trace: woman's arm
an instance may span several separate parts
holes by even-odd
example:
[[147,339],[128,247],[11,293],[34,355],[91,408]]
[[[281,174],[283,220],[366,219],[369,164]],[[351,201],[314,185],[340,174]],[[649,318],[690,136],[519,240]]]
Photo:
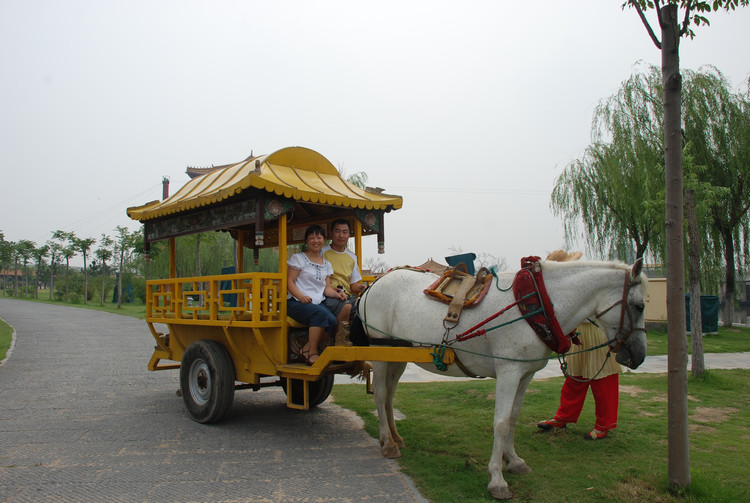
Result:
[[290,267],[287,270],[287,286],[289,293],[299,300],[303,304],[312,302],[312,297],[305,295],[304,296],[296,284],[296,282],[301,270]]

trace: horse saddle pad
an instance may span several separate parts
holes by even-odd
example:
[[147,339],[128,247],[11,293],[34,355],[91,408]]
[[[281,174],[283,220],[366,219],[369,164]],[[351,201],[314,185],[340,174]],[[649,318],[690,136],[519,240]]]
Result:
[[492,276],[487,268],[481,268],[477,273],[476,277],[471,275],[466,272],[466,265],[460,264],[455,267],[446,270],[441,277],[426,289],[424,291],[425,294],[447,304],[451,304],[457,295],[463,295],[463,307],[469,307],[479,303],[483,299],[487,292],[491,283]]

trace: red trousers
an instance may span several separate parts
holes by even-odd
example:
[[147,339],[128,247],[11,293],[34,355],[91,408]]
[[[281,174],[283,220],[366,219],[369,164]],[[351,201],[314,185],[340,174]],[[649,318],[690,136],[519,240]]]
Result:
[[[584,382],[579,382],[567,376],[561,392],[560,406],[555,416],[555,420],[567,423],[576,423],[582,410],[589,386],[591,389],[595,403],[596,429],[603,432],[616,428],[617,423],[619,396],[619,374],[615,373],[601,379]],[[576,375],[576,379],[583,380],[583,378]]]

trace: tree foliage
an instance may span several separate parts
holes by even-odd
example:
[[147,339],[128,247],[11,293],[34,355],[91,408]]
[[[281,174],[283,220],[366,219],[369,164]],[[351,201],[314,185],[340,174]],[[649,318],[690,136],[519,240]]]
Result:
[[661,86],[658,71],[653,67],[637,72],[624,82],[617,93],[601,101],[594,113],[592,128],[594,143],[587,148],[582,158],[573,161],[556,180],[552,193],[551,208],[556,215],[563,216],[566,241],[568,246],[578,238],[578,224],[583,223],[585,241],[589,251],[600,256],[629,261],[642,257],[650,250],[655,257],[661,256],[664,187],[663,150],[661,128],[662,108],[659,96]]
[[[603,256],[630,261],[635,257],[627,255],[632,250],[635,256],[645,255],[656,262],[664,261],[665,240],[663,218],[664,211],[663,114],[661,78],[657,67],[638,64],[634,75],[624,82],[618,92],[600,102],[595,111],[592,128],[593,144],[587,148],[582,158],[572,162],[557,180],[553,191],[551,206],[556,214],[564,217],[565,236],[569,244],[578,237],[578,225],[583,224],[583,236],[591,250]],[[703,67],[697,71],[684,70],[685,92],[682,97],[684,150],[683,161],[685,187],[694,191],[702,245],[699,268],[703,287],[717,294],[720,282],[727,281],[724,272],[732,263],[725,260],[726,243],[741,242],[734,255],[736,261],[746,267],[748,240],[748,212],[750,206],[750,130],[748,95],[733,92],[729,83],[718,70],[712,67]]]
[[725,271],[724,280],[728,299],[734,300],[736,269],[747,271],[748,244],[750,233],[750,119],[750,88],[744,93],[734,92],[730,83],[720,71],[713,67],[703,67],[700,72],[686,71],[683,89],[683,130],[687,141],[686,152],[696,169],[695,178],[697,183],[713,189],[705,195],[706,220],[705,231],[701,237],[713,251],[711,270],[715,270],[722,266]]

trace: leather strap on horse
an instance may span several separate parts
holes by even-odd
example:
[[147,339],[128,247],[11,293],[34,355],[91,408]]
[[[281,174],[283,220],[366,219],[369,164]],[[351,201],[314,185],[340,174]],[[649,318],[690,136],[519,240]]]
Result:
[[474,276],[469,275],[464,276],[459,287],[449,305],[448,311],[443,321],[457,323],[459,320],[461,312],[464,306],[466,296],[469,291],[476,284],[477,280]]
[[[518,302],[519,309],[539,337],[551,350],[561,354],[566,353],[570,348],[571,342],[576,336],[575,331],[567,335],[563,334],[555,315],[553,306],[545,287],[541,268],[540,257],[532,256],[521,259],[522,268],[514,278],[513,287],[514,295]],[[530,291],[536,294],[528,297]]]

